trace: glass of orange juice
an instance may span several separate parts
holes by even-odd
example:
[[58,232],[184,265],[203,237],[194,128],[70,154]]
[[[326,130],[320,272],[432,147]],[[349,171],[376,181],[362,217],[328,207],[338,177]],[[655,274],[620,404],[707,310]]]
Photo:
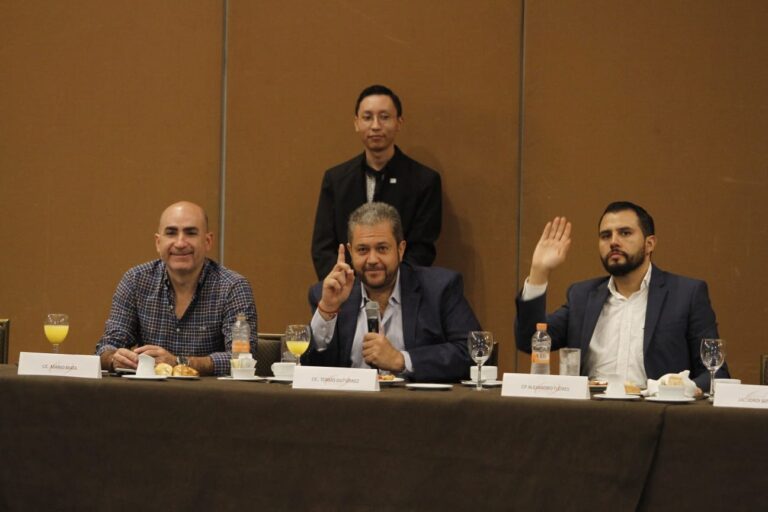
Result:
[[308,349],[310,340],[310,329],[308,325],[289,325],[286,330],[285,337],[285,343],[288,350],[297,358],[296,361],[297,366],[300,365],[300,356]]
[[69,328],[69,319],[67,314],[48,314],[45,319],[44,326],[44,332],[46,337],[53,347],[53,353],[59,353],[59,345],[64,341],[67,336]]

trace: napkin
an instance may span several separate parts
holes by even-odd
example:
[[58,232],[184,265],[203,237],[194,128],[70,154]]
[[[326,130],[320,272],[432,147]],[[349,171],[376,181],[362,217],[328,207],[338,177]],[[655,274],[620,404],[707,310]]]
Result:
[[679,373],[672,373],[666,374],[659,379],[658,380],[648,379],[646,389],[642,394],[645,396],[657,396],[660,385],[667,385],[667,381],[670,376],[680,376],[683,382],[684,392],[685,397],[695,397],[697,386],[689,377],[690,370],[686,370]]

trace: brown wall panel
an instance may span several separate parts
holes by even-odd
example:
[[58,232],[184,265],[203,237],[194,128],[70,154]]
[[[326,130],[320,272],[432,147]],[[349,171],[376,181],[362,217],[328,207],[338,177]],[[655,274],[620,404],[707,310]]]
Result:
[[4,2],[0,5],[0,177],[0,231],[3,237],[1,253],[0,317],[12,318],[10,360],[17,361],[19,351],[50,351],[41,326],[46,312],[67,312],[71,318],[70,335],[61,350],[68,353],[92,353],[104,325],[115,286],[125,269],[155,257],[153,237],[161,210],[173,201],[183,197],[202,203],[211,210],[215,230],[218,207],[222,3],[218,1],[134,2],[105,2],[95,0],[71,2],[36,1]]
[[444,230],[438,245],[437,264],[460,270],[465,276],[467,293],[483,325],[497,333],[509,362],[514,363],[510,285],[515,277],[513,253],[516,227],[519,55],[521,2],[458,2],[424,1],[318,3],[310,1],[260,2],[230,1],[229,50],[228,164],[226,264],[248,276],[254,286],[262,331],[282,331],[287,323],[310,320],[306,289],[315,280],[309,252],[312,228],[322,171],[363,151],[352,125],[354,102],[361,89],[373,83],[386,83],[402,97],[406,123],[397,142],[406,153],[441,172],[444,185]]
[[[628,199],[645,206],[655,218],[659,243],[653,261],[663,269],[708,280],[721,335],[730,342],[728,359],[733,375],[757,384],[759,354],[767,352],[760,324],[753,322],[767,313],[765,261],[768,257],[765,196],[768,191],[768,120],[765,115],[765,99],[768,95],[768,39],[764,36],[768,20],[768,5],[761,1],[556,1],[526,2],[525,70],[521,280],[527,275],[531,254],[545,221],[561,213],[574,220],[574,243],[567,264],[553,276],[549,308],[562,304],[566,286],[573,281],[604,273],[597,257],[596,225],[603,208],[611,200]],[[528,355],[520,355],[521,368],[528,366]]]

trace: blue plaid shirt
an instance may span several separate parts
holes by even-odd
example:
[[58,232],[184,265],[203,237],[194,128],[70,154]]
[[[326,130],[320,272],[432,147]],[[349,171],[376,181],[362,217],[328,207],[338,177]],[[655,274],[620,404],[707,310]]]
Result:
[[99,355],[106,351],[148,344],[160,346],[176,356],[211,356],[215,375],[225,375],[230,373],[231,345],[231,328],[238,312],[244,313],[250,325],[251,352],[256,356],[257,315],[250,285],[244,277],[210,260],[206,260],[193,298],[182,318],[178,319],[175,313],[175,294],[166,272],[165,264],[159,259],[132,268],[123,276],[114,295],[109,318],[106,323],[104,334],[97,344],[95,352]]

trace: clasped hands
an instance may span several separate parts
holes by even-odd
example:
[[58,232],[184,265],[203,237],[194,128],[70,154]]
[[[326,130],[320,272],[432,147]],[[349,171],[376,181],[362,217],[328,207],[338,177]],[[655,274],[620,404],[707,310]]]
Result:
[[[339,244],[337,262],[323,282],[322,289],[322,296],[318,306],[319,313],[325,320],[329,320],[336,316],[341,306],[349,297],[355,281],[354,276],[354,271],[346,261],[344,244]],[[363,340],[362,354],[365,363],[380,369],[399,373],[405,369],[405,361],[401,352],[394,348],[388,339],[382,333],[365,333]]]
[[176,356],[161,347],[153,345],[145,345],[132,349],[120,348],[112,355],[112,368],[130,368],[137,369],[140,354],[145,354],[155,358],[155,364],[166,363],[172,366],[176,365]]

